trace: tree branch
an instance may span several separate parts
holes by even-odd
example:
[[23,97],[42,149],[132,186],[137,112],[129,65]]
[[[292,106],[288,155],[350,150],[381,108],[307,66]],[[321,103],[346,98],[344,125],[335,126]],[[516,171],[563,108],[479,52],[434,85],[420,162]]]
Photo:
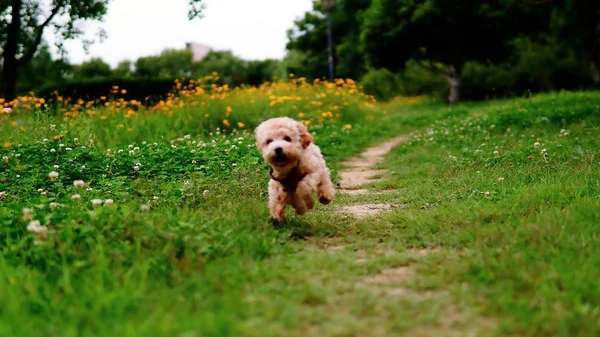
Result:
[[34,55],[37,51],[39,46],[42,41],[43,33],[45,29],[50,23],[52,20],[58,13],[63,6],[63,1],[59,1],[52,10],[50,14],[46,19],[41,25],[37,27],[34,41],[30,48],[24,53],[22,57],[17,60],[17,63],[20,65],[28,62]]

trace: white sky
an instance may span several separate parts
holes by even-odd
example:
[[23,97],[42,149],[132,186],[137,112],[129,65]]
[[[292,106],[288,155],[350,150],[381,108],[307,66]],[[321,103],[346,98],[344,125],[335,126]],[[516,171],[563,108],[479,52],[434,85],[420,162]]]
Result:
[[[89,48],[90,53],[86,55],[80,41],[70,41],[65,44],[70,62],[77,64],[92,57],[99,57],[114,67],[119,61],[126,60],[135,61],[138,57],[158,54],[165,48],[184,48],[186,42],[195,42],[205,44],[216,50],[232,50],[234,54],[245,59],[281,58],[285,55],[286,31],[293,26],[293,21],[312,8],[312,0],[205,0],[206,8],[202,19],[196,19],[190,22],[187,18],[189,0],[112,0],[103,23],[86,23],[82,28],[92,37],[100,26],[107,32],[108,38],[102,43],[97,42]],[[48,31],[45,37],[49,42],[53,42],[53,36]]]

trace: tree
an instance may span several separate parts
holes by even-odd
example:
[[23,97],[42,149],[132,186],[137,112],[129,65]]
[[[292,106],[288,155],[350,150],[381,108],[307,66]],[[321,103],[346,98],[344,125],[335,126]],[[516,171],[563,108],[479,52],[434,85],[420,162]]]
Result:
[[133,74],[133,66],[132,62],[128,60],[124,60],[124,61],[119,62],[117,66],[113,71],[114,75],[118,78],[128,78],[132,76]]
[[139,58],[135,63],[135,73],[137,76],[149,78],[156,78],[160,77],[165,78],[175,78],[184,76],[188,77],[192,74],[194,69],[192,52],[186,49],[179,50],[173,49],[165,49],[160,55],[143,57]]
[[408,60],[413,59],[429,70],[446,76],[450,87],[448,100],[451,104],[459,102],[460,94],[461,73],[466,61],[495,62],[505,60],[509,55],[509,42],[517,36],[531,34],[544,28],[549,18],[549,6],[537,6],[525,0],[494,0],[488,1],[466,0],[374,0],[365,14],[362,29],[361,44],[365,51],[368,65],[378,68],[382,67],[395,71],[400,70]]
[[194,76],[199,77],[211,74],[214,72],[218,73],[219,79],[218,83],[234,86],[240,85],[247,82],[248,70],[248,65],[246,61],[236,56],[230,51],[210,51],[202,60],[197,63]]
[[[288,31],[288,39],[287,48],[293,61],[289,63],[292,67],[287,70],[297,75],[312,78],[319,78],[325,76],[328,71],[327,29],[326,11],[320,0],[314,1],[312,11],[305,13],[304,17],[294,22],[294,28]],[[366,72],[363,54],[358,47],[362,18],[362,14],[369,6],[372,0],[338,0],[332,11],[332,25],[336,71],[337,77],[358,79]]]
[[51,86],[57,86],[63,84],[72,70],[72,66],[68,64],[65,60],[53,60],[48,44],[42,43],[39,49],[34,56],[31,61],[21,67],[18,74],[17,89],[17,93],[25,93],[32,90],[37,90]]
[[596,1],[582,0],[562,0],[555,14],[560,22],[559,29],[559,35],[562,40],[570,42],[579,53],[589,64],[592,78],[596,85],[600,84],[600,2]]
[[112,75],[112,72],[109,64],[105,63],[102,59],[98,58],[93,58],[88,61],[82,63],[81,65],[74,67],[73,71],[75,79],[81,79],[103,77],[108,77]]
[[[68,0],[53,0],[50,4],[50,8],[46,9],[43,2],[34,0],[3,0],[0,4],[0,47],[2,51],[2,92],[5,99],[10,101],[15,98],[18,70],[32,59],[41,44],[44,31],[49,27],[53,27],[56,34],[64,39],[72,39],[83,33],[76,28],[76,23],[83,20],[96,20],[101,18],[106,12],[108,0],[88,0],[84,1]],[[55,22],[58,16],[67,22],[59,25]]]
[[[102,18],[106,13],[109,0],[49,0],[45,1],[35,0],[0,0],[0,49],[2,53],[1,91],[5,99],[10,101],[15,98],[18,73],[19,69],[31,60],[41,44],[44,31],[50,27],[54,29],[54,33],[59,37],[59,48],[62,41],[79,37],[83,32],[77,28],[77,23],[86,20],[97,20]],[[202,0],[189,0],[190,9],[188,13],[189,19],[201,17],[204,4]]]

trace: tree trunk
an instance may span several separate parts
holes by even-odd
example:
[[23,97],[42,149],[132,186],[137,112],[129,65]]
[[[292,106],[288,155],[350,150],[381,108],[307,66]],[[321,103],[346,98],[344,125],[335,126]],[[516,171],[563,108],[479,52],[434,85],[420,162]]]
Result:
[[455,104],[459,102],[460,98],[461,71],[461,67],[458,67],[451,64],[450,68],[450,72],[446,75],[449,83],[449,89],[448,104]]
[[4,46],[3,57],[2,82],[2,95],[6,101],[12,101],[16,95],[17,71],[18,65],[17,54],[19,33],[21,28],[21,14],[22,0],[12,0],[12,10],[11,12],[12,18],[7,30],[7,39]]

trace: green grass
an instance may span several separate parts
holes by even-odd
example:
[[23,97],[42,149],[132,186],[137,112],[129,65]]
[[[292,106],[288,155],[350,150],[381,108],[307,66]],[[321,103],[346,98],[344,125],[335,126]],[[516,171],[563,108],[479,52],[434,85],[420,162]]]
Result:
[[[304,217],[294,217],[277,229],[266,221],[266,167],[253,147],[253,135],[241,131],[210,135],[206,125],[187,138],[157,116],[147,125],[140,116],[129,123],[140,123],[140,133],[107,133],[93,116],[70,125],[43,118],[20,117],[23,124],[36,131],[29,134],[4,126],[9,141],[22,142],[0,150],[0,189],[5,193],[0,203],[0,336],[320,336],[459,335],[475,330],[477,335],[588,336],[600,333],[599,247],[600,199],[599,147],[600,95],[596,93],[564,93],[449,107],[431,104],[409,108],[386,106],[390,114],[370,120],[364,112],[356,113],[350,130],[344,130],[344,121],[310,127],[332,168],[340,168],[343,160],[393,135],[415,133],[411,141],[396,148],[380,166],[389,172],[371,188],[387,192],[378,195],[340,196],[333,205],[319,207]],[[335,207],[352,203],[401,203],[405,206],[372,218],[358,220],[335,212]],[[367,280],[391,267],[407,267],[409,278],[380,283]],[[50,229],[46,239],[26,231],[29,220],[22,217],[24,207],[33,209],[33,217]],[[91,199],[114,199],[113,206],[92,208]],[[261,108],[251,108],[253,116],[245,120],[250,126],[258,122]],[[54,122],[65,137],[52,140]],[[73,180],[84,180],[91,190],[74,187]],[[440,250],[426,255],[416,252],[426,246]],[[320,249],[326,243],[338,245],[341,249]],[[59,177],[51,182],[48,172],[59,171]],[[82,195],[79,204],[71,200],[73,193]],[[90,147],[89,139],[104,145]],[[150,211],[141,211],[141,205],[150,205]]]

